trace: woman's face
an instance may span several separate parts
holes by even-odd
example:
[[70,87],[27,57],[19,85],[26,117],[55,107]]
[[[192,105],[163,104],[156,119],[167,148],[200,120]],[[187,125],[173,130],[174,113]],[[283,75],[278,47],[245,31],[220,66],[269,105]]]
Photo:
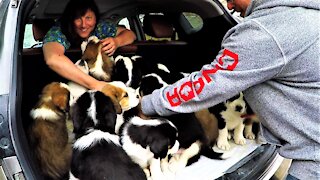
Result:
[[89,9],[85,14],[85,15],[78,18],[74,20],[74,25],[76,33],[82,38],[88,38],[93,30],[94,30],[96,23],[96,17],[93,11]]

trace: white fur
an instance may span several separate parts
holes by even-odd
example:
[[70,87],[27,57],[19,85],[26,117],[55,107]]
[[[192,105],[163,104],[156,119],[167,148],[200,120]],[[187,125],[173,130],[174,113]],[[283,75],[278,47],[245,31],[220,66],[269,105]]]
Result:
[[102,67],[103,65],[103,61],[101,52],[102,51],[98,52],[98,55],[96,60],[93,66],[94,67],[90,69],[90,73],[97,77],[102,77],[104,79],[109,79],[110,77],[110,75],[105,72],[104,71]]
[[33,119],[37,119],[52,120],[58,120],[59,118],[58,114],[54,111],[50,109],[43,107],[41,108],[33,109],[30,111],[30,115]]
[[159,63],[157,65],[158,69],[165,71],[165,72],[170,73],[169,69],[164,65]]
[[[148,126],[156,126],[161,124],[165,122],[162,121],[157,119],[148,120],[144,120],[139,117],[135,116],[126,124],[124,128],[122,142],[123,146],[122,147],[133,160],[135,162],[141,166],[143,168],[147,168],[150,164],[152,159],[154,159],[154,154],[150,151],[150,147],[148,146],[145,148],[138,144],[131,141],[130,136],[129,136],[126,128],[132,124],[139,126],[145,125]],[[179,143],[180,142],[176,141],[173,147],[168,151],[168,155],[170,153],[172,154],[177,152],[179,148]],[[167,121],[171,124],[171,126],[175,127],[171,122]],[[152,170],[151,173],[152,175]]]
[[154,155],[150,150],[150,149],[148,146],[146,149],[144,148],[140,145],[133,142],[127,134],[127,133],[126,129],[124,133],[125,134],[122,139],[123,148],[127,153],[133,160],[135,162],[141,166],[139,167],[146,168],[147,168],[150,162],[149,162],[152,158],[153,160]]
[[143,58],[142,57],[138,55],[135,55],[130,58],[135,61],[139,58]]
[[[240,116],[246,113],[246,106],[245,102],[243,98],[243,93],[240,93],[240,97],[234,101],[230,102],[229,101],[225,102],[226,110],[220,113],[225,121],[227,126],[223,129],[219,130],[219,134],[217,140],[217,146],[221,149],[225,150],[229,150],[230,149],[230,145],[228,141],[228,130],[234,130],[233,136],[235,144],[243,145],[246,143],[243,134],[244,129],[244,125],[243,123],[244,119]],[[236,111],[235,110],[236,106],[241,106],[242,108],[240,112]]]
[[119,130],[121,126],[124,122],[124,119],[122,114],[117,114],[117,116],[115,128],[115,133],[118,134],[119,134]]
[[94,123],[95,126],[98,122],[98,120],[96,118],[97,113],[96,108],[96,104],[95,100],[92,96],[94,95],[92,94],[90,94],[92,102],[91,100],[91,102],[90,106],[87,111],[88,116],[91,117]]
[[190,158],[194,156],[200,152],[201,143],[198,141],[197,141],[193,143],[187,149],[183,150],[182,151],[182,152],[178,154],[178,153],[176,154],[170,159],[169,164],[169,170],[174,173],[179,171],[183,169],[187,166],[187,163]]
[[73,146],[75,148],[81,150],[83,150],[93,145],[103,139],[109,142],[111,142],[119,146],[120,146],[119,140],[119,136],[111,134],[107,132],[104,132],[100,130],[94,130],[88,134],[83,136],[76,141]]
[[160,76],[154,73],[150,73],[150,74],[145,75],[142,77],[148,77],[152,76],[157,78],[159,83],[163,85],[163,86],[167,86],[168,85],[165,81],[164,82]]

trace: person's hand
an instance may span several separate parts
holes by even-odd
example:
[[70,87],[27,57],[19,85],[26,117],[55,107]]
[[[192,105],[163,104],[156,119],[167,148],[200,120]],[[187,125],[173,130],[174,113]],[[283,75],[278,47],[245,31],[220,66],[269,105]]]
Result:
[[118,47],[118,42],[117,44],[116,38],[110,37],[104,39],[102,39],[101,42],[103,46],[101,50],[103,52],[108,54],[108,56],[112,56]]
[[107,82],[103,81],[99,81],[97,80],[92,86],[90,89],[94,90],[101,91],[106,84],[107,86]]

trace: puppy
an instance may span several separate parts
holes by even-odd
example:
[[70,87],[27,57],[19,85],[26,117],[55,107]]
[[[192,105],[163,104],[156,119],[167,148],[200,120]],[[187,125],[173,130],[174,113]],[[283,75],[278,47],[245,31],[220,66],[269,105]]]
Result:
[[71,109],[71,113],[74,126],[74,131],[76,138],[73,148],[73,154],[71,164],[71,172],[72,176],[81,179],[103,179],[126,180],[130,179],[135,180],[140,180],[147,179],[143,171],[138,164],[134,163],[122,148],[119,142],[119,136],[115,135],[116,112],[114,105],[110,97],[106,96],[101,92],[97,91],[89,91],[80,96],[79,98]]
[[113,59],[106,54],[101,52],[102,45],[98,38],[96,36],[92,36],[90,37],[89,37],[87,42],[85,41],[81,44],[81,48],[86,50],[84,50],[84,51],[81,59],[87,62],[89,67],[89,73],[94,77],[99,80],[107,81],[107,82],[111,81],[111,79],[114,63]]
[[127,110],[138,105],[139,101],[139,99],[136,94],[135,90],[131,88],[126,86],[123,82],[119,81],[114,81],[107,83],[107,85],[100,91],[103,92],[105,95],[109,96],[114,103],[115,109],[116,107],[116,112],[119,114],[123,111]]
[[54,82],[45,86],[38,102],[35,107],[31,110],[30,115],[33,121],[29,131],[29,134],[31,145],[34,149],[34,153],[39,164],[42,173],[46,179],[64,179],[68,178],[72,149],[70,144],[68,142],[68,134],[66,124],[66,120],[68,116],[69,106],[69,98],[70,94],[67,85],[62,83]]
[[120,141],[123,148],[132,159],[138,164],[143,168],[147,176],[154,180],[159,180],[166,179],[172,176],[172,174],[169,174],[168,159],[168,155],[171,155],[177,152],[179,147],[179,143],[177,140],[178,132],[175,126],[169,121],[165,119],[148,119],[146,120],[132,114],[136,114],[140,111],[136,109],[138,108],[133,108],[128,111],[124,112],[124,116],[125,122],[122,127],[120,133]]
[[120,81],[124,82],[126,86],[131,87],[135,89],[138,88],[140,82],[142,77],[142,57],[140,56],[125,57],[125,56],[118,55],[115,59],[115,64],[113,69],[112,78],[113,81]]
[[259,123],[260,123],[259,119],[247,102],[245,98],[244,97],[244,102],[245,100],[247,106],[246,113],[247,114],[240,116],[245,119],[244,122],[245,126],[244,133],[245,138],[253,140],[254,138],[255,140],[257,133],[258,135],[259,129]]
[[247,108],[246,103],[244,100],[243,94],[241,91],[238,95],[227,100],[214,106],[209,108],[210,113],[211,113],[217,118],[218,122],[219,134],[218,132],[217,144],[218,148],[222,149],[223,150],[228,150],[230,149],[230,145],[228,141],[231,137],[229,134],[229,130],[233,130],[233,138],[235,143],[241,145],[245,145],[246,141],[243,135],[245,125],[244,124],[244,119],[246,119],[242,116],[247,114],[246,113]]
[[[70,106],[76,101],[78,97],[80,97],[83,93],[87,91],[88,89],[72,81],[69,81],[68,84],[71,95],[70,100]],[[74,64],[80,69],[80,70],[87,74],[89,74],[89,68],[87,62],[81,59]]]
[[[200,154],[212,159],[219,159],[223,158],[223,154],[214,152],[211,145],[208,141],[205,133],[200,123],[196,117],[194,113],[183,113],[164,117],[174,124],[177,128],[179,133],[178,140],[180,144],[180,153],[175,155],[170,162],[170,169],[175,172],[181,170],[186,166],[191,164],[197,161],[200,157]],[[153,73],[148,75],[143,76],[139,89],[139,92],[141,96],[149,94],[156,88],[160,88],[167,85],[158,74]]]

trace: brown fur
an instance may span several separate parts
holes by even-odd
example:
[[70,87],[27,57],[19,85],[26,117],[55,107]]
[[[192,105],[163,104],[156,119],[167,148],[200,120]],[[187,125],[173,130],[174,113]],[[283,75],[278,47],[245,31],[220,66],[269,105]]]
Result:
[[[98,54],[102,52],[101,51],[102,46],[101,42],[96,43],[92,41],[89,41],[83,54],[82,57],[83,60],[87,61],[90,70],[91,69],[95,66],[95,65]],[[114,63],[107,54],[103,53],[101,53],[103,62],[102,68],[104,72],[108,75],[108,77],[100,76],[99,77],[96,75],[92,74],[94,77],[100,80],[107,81],[107,82],[111,81],[111,77],[113,69]]]
[[195,112],[195,115],[199,121],[205,132],[206,137],[207,137],[209,145],[210,144],[214,144],[218,136],[218,122],[216,118],[213,114],[210,113],[208,109],[205,109]]
[[101,91],[102,92],[107,96],[109,96],[113,102],[117,113],[119,114],[122,113],[122,108],[128,106],[129,101],[128,99],[128,95],[126,91],[120,88],[110,84],[106,84]]
[[68,134],[66,126],[67,112],[69,108],[69,92],[65,87],[61,87],[60,83],[54,82],[46,86],[43,90],[40,98],[37,104],[33,109],[34,110],[43,108],[52,110],[57,116],[57,118],[43,117],[32,117],[34,121],[30,129],[29,133],[31,145],[34,149],[34,153],[39,163],[40,168],[43,174],[53,179],[61,179],[68,176],[69,169],[72,151],[71,145],[68,142]]

